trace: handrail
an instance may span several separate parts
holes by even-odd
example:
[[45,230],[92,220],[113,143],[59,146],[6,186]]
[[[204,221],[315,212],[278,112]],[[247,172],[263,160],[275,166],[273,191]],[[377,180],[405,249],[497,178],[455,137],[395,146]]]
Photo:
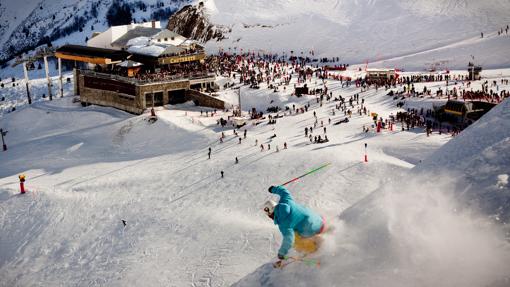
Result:
[[143,80],[135,78],[125,77],[113,74],[98,72],[90,70],[83,69],[79,69],[80,74],[106,79],[115,80],[125,82],[131,84],[139,84],[137,85],[156,83],[170,82],[177,81],[203,79],[213,77],[215,73],[204,72],[206,73],[192,73],[184,75],[169,75],[165,76],[161,79],[149,79]]

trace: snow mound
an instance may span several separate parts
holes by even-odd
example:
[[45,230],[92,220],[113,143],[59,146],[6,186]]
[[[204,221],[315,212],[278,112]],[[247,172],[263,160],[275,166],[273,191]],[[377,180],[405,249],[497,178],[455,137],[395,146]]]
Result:
[[[151,125],[147,120],[147,115],[133,117],[129,114],[112,108],[93,106],[83,109],[79,103],[72,103],[71,97],[36,103],[24,108],[22,112],[12,113],[2,118],[3,128],[9,131],[9,138],[10,152],[2,158],[2,167],[0,171],[0,177],[12,176],[23,171],[17,163],[21,159],[26,158],[33,159],[24,164],[24,168],[41,169],[51,174],[60,172],[64,169],[78,165],[109,161],[114,162],[141,159],[184,150],[181,142],[192,143],[206,141],[205,137],[168,121],[160,120]],[[169,133],[160,133],[161,129],[167,130]],[[15,128],[22,125],[23,129]],[[61,151],[66,151],[64,156]]]
[[509,173],[510,135],[509,107],[510,101],[506,100],[475,124],[433,154],[421,165],[386,182],[382,187],[345,211],[335,221],[335,234],[326,235],[323,247],[313,256],[320,259],[322,265],[318,268],[296,263],[281,270],[273,269],[270,264],[264,265],[237,283],[236,286],[508,286],[510,279],[510,249],[504,224],[498,224],[487,215],[494,215],[501,220],[509,214],[507,174]]
[[434,174],[448,174],[457,180],[456,191],[473,205],[480,208],[482,212],[492,216],[506,225],[510,218],[510,187],[505,180],[510,172],[510,101],[507,99],[478,121],[467,129],[458,137],[454,139],[437,151],[420,165],[415,168],[415,173],[434,171]]

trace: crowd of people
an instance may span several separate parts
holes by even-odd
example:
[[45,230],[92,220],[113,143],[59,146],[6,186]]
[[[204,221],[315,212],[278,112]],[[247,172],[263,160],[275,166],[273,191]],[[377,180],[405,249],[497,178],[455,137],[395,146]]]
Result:
[[169,81],[182,78],[194,78],[205,77],[214,72],[214,68],[213,70],[208,63],[192,62],[188,62],[186,63],[175,64],[169,65],[164,65],[158,68],[153,70],[151,69],[143,70],[136,74],[135,77],[137,80],[147,82],[154,82]]
[[[307,95],[315,95],[315,99],[301,106],[295,104],[281,108],[276,104],[268,103],[267,116],[261,111],[253,110],[249,117],[254,120],[253,124],[257,125],[264,122],[268,125],[277,125],[277,118],[313,111],[315,120],[313,125],[305,129],[305,136],[311,144],[319,144],[331,141],[326,132],[326,125],[348,124],[350,118],[354,115],[373,117],[372,129],[385,128],[391,129],[399,123],[403,131],[417,128],[424,129],[429,136],[434,129],[455,133],[455,127],[440,122],[434,119],[436,112],[432,109],[407,109],[385,119],[371,113],[359,93],[346,98],[339,95],[334,96],[332,91],[328,91],[327,79],[331,77],[326,69],[308,65],[304,66],[306,61],[297,57],[284,59],[273,54],[256,55],[252,53],[239,54],[219,53],[208,58],[207,63],[209,70],[231,80],[223,85],[225,89],[235,89],[244,86],[252,87],[264,84],[264,88],[272,89],[276,92],[279,87],[290,88],[290,83],[293,79],[295,89],[300,84],[309,84],[313,87],[307,90]],[[339,78],[342,82],[342,87],[354,85],[363,93],[371,89],[385,88],[394,99],[399,101],[399,107],[404,107],[406,97],[421,97],[426,96],[468,100],[477,99],[494,102],[498,102],[507,97],[509,92],[503,90],[499,91],[499,83],[491,82],[484,82],[480,91],[473,91],[467,74],[417,74],[401,76],[390,82],[380,83],[369,82],[364,78],[351,79],[346,77]],[[325,120],[319,120],[315,114],[316,109],[331,101],[335,102],[335,108],[331,110],[330,117]],[[446,89],[437,88],[434,95],[433,87],[423,85],[423,89],[417,90],[415,83],[445,82]],[[227,120],[222,119],[217,122],[223,126],[234,123],[229,115]],[[260,145],[262,151],[271,150],[271,144]],[[238,109],[233,109],[232,118],[241,116]],[[500,85],[508,85],[508,80],[502,79]],[[364,132],[370,131],[370,126],[362,128]],[[331,117],[343,116],[332,121]],[[223,143],[223,134],[219,141]],[[239,145],[243,141],[239,137]],[[315,86],[312,85],[315,80]]]

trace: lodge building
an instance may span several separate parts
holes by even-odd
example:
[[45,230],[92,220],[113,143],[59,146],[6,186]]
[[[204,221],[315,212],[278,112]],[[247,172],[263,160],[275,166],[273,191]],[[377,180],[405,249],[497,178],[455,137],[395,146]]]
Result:
[[396,70],[394,69],[379,69],[373,68],[371,69],[366,69],[366,78],[367,82],[372,83],[377,83],[381,84],[394,82],[395,81],[397,77]]
[[152,22],[111,27],[103,33],[94,33],[93,37],[87,42],[87,46],[71,45],[65,45],[56,50],[55,56],[60,59],[84,63],[81,68],[74,69],[74,86],[75,94],[79,96],[83,105],[93,104],[113,107],[140,115],[146,109],[151,107],[192,101],[197,105],[221,109],[225,108],[225,102],[209,95],[217,89],[214,72],[206,59],[206,55],[203,46],[176,33],[160,27],[160,22]]

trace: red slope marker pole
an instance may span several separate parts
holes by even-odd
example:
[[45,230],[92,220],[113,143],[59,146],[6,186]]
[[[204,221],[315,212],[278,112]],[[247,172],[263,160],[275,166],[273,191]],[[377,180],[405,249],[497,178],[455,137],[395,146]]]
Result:
[[20,193],[23,194],[25,193],[24,183],[25,181],[25,176],[26,175],[23,174],[19,175],[20,185]]

